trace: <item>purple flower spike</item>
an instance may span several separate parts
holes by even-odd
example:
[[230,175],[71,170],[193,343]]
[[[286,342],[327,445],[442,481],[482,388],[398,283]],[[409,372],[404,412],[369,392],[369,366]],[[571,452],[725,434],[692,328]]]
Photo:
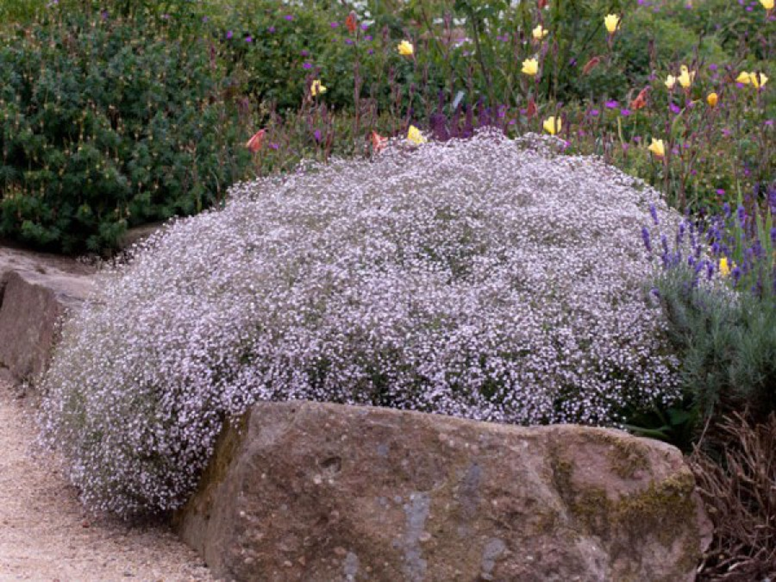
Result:
[[253,39],[252,38],[250,35],[246,37],[245,40],[246,43],[251,43]]
[[339,27],[339,23],[337,22],[331,22],[330,25],[331,28],[334,29],[338,28]]
[[672,102],[669,106],[670,111],[675,114],[679,114],[681,112],[681,108],[673,103]]
[[650,204],[649,211],[655,225],[659,225],[659,222],[657,213],[656,208],[654,204]]
[[314,132],[314,137],[316,141],[316,142],[320,143],[322,137],[321,132],[318,128]]
[[232,30],[228,30],[226,34],[226,38],[227,40],[231,40],[233,37],[233,32]]
[[742,227],[745,222],[747,217],[746,214],[744,207],[741,204],[737,209],[737,218]]
[[776,227],[772,227],[770,233],[771,242],[775,245],[776,245]]
[[589,111],[589,115],[595,117],[599,115],[600,113],[598,109],[593,109]]
[[643,241],[645,246],[646,250],[651,253],[652,251],[652,246],[651,246],[649,230],[645,227],[643,227],[641,232]]
[[302,67],[307,70],[312,69],[313,65],[311,64],[312,63],[307,62],[303,63]]
[[625,117],[629,116],[631,115],[631,111],[629,109],[625,108],[623,109],[621,109],[620,114]]
[[724,196],[726,193],[726,191],[724,189],[720,188],[716,190],[716,194],[720,196]]
[[292,21],[294,20],[294,16],[292,15],[287,15],[284,17],[286,21]]
[[610,109],[613,109],[617,107],[618,105],[618,101],[614,100],[610,100],[605,103],[605,106]]

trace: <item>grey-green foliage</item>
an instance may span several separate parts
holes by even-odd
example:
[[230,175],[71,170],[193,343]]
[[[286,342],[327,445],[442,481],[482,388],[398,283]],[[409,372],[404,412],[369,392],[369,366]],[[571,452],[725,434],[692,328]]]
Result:
[[670,338],[680,355],[683,388],[705,415],[717,415],[747,408],[758,418],[763,418],[776,409],[776,302],[772,296],[758,297],[745,290],[737,292],[731,290],[724,280],[698,284],[696,275],[691,267],[681,266],[662,273],[656,282],[661,305],[669,321]]

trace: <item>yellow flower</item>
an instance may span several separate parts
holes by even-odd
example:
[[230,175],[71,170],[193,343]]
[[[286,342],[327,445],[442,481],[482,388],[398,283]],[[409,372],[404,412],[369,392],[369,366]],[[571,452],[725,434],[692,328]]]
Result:
[[709,105],[709,106],[714,107],[717,105],[718,101],[718,97],[717,93],[713,92],[707,96],[707,101]]
[[753,73],[749,73],[749,78],[751,83],[756,89],[761,87],[765,85],[768,79],[769,78],[762,73],[759,73],[759,78],[757,73],[751,72]]
[[551,116],[546,119],[543,123],[543,127],[550,135],[554,135],[561,130],[562,126],[562,122],[559,117]]
[[315,96],[325,93],[328,89],[322,85],[321,81],[316,79],[312,81],[310,90],[312,95]]
[[719,271],[722,277],[726,277],[730,275],[731,270],[727,259],[728,258],[724,257],[719,260]]
[[535,59],[527,59],[523,61],[522,66],[522,72],[530,76],[535,76],[538,72],[538,59],[534,58]]
[[744,71],[740,73],[736,80],[737,83],[748,84],[750,83],[750,73]]
[[774,0],[760,0],[760,2],[767,12],[774,8]]
[[674,76],[669,74],[666,78],[665,83],[666,86],[669,90],[673,88],[677,80],[678,79]]
[[681,73],[677,80],[683,88],[687,89],[691,86],[695,76],[695,72],[690,72],[686,66],[682,65],[681,68]]
[[657,139],[652,138],[652,142],[648,148],[648,150],[658,157],[663,157],[665,154],[665,149],[663,140]]
[[413,44],[406,40],[402,40],[397,47],[399,54],[403,56],[413,56],[414,52]]
[[618,27],[620,21],[620,17],[614,14],[610,14],[605,17],[604,22],[606,28],[609,34],[614,34]]
[[419,145],[427,142],[426,138],[414,125],[410,125],[408,132],[407,139],[414,144]]
[[544,27],[540,24],[532,30],[532,35],[535,40],[541,40],[546,37],[549,33],[549,31],[543,28]]

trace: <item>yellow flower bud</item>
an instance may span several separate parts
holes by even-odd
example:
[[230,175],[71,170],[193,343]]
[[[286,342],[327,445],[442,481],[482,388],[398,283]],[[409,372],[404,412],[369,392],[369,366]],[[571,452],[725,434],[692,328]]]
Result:
[[530,76],[535,76],[538,72],[538,59],[534,58],[535,59],[527,59],[523,61],[522,66],[522,72]]
[[769,78],[762,73],[757,73],[753,72],[749,73],[749,77],[750,81],[754,88],[758,89],[763,86],[764,86],[768,79]]
[[707,102],[709,106],[714,107],[717,105],[718,101],[718,97],[717,93],[713,92],[707,96]]
[[532,30],[532,35],[535,40],[541,40],[546,37],[549,33],[549,31],[543,28],[541,24],[537,26]]
[[620,21],[620,17],[614,14],[610,14],[605,17],[604,22],[606,28],[609,34],[614,34],[618,27]]
[[722,277],[726,277],[730,275],[731,270],[727,257],[722,257],[719,262],[719,271]]
[[665,153],[665,149],[663,140],[659,139],[652,138],[652,141],[648,149],[651,152],[657,157],[664,157]]
[[739,83],[746,84],[750,84],[750,75],[749,73],[744,71],[740,73],[736,79],[736,82]]
[[414,144],[419,145],[427,142],[427,138],[420,132],[420,130],[413,125],[410,125],[408,132],[407,139]]
[[551,116],[546,119],[543,123],[543,127],[550,135],[554,135],[561,130],[562,126],[562,122],[559,117]]
[[397,47],[399,54],[403,56],[413,56],[414,52],[413,44],[406,40],[402,40]]
[[691,86],[695,76],[695,72],[690,72],[686,66],[682,65],[681,68],[681,73],[677,80],[678,80],[681,86],[686,89]]
[[310,88],[312,96],[317,96],[317,95],[325,93],[328,89],[322,85],[321,81],[316,79],[312,81],[311,88]]
[[666,86],[669,90],[673,88],[677,80],[675,76],[669,74],[666,78],[665,83]]

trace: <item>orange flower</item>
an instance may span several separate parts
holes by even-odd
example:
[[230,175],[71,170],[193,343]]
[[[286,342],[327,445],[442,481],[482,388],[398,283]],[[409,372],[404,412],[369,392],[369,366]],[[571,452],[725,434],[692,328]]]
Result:
[[638,110],[646,106],[647,102],[646,98],[649,87],[645,87],[647,88],[642,89],[635,99],[631,101],[630,107],[634,110]]
[[587,62],[583,68],[582,73],[583,75],[587,75],[592,69],[600,63],[600,57],[594,56]]
[[370,135],[370,139],[374,153],[380,153],[387,145],[388,139],[379,135],[376,131],[372,131]]
[[351,34],[355,33],[357,29],[357,18],[355,12],[351,11],[347,17],[345,21],[346,27]]
[[245,145],[252,153],[256,153],[261,149],[266,131],[265,129],[262,129],[257,132],[247,141]]
[[538,109],[535,101],[533,97],[529,97],[526,114],[529,119],[537,115]]

